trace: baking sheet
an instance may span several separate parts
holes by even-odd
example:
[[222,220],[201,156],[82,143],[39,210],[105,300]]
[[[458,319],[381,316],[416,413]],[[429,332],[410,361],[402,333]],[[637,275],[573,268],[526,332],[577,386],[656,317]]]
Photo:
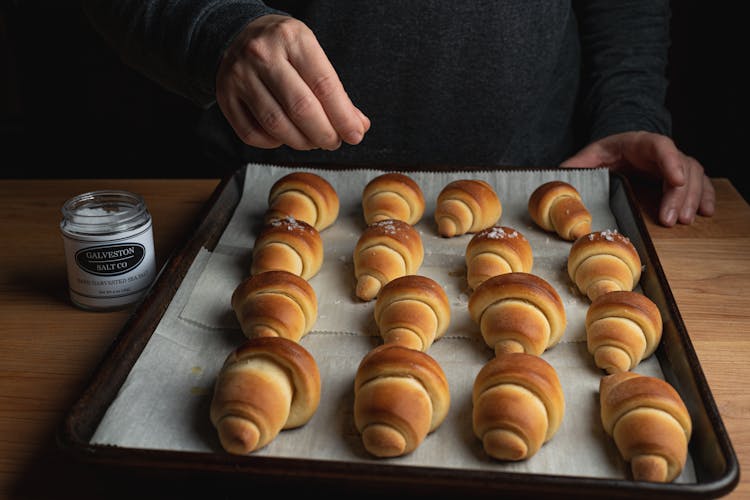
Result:
[[[309,280],[319,299],[319,316],[312,332],[300,341],[317,359],[322,379],[322,403],[313,418],[302,428],[285,431],[254,456],[309,459],[319,461],[372,462],[396,465],[618,479],[627,478],[627,468],[610,439],[604,433],[599,419],[598,386],[601,374],[586,349],[583,321],[589,302],[570,282],[565,267],[570,243],[535,226],[527,214],[527,202],[531,192],[543,182],[559,178],[576,186],[593,216],[593,230],[618,229],[610,204],[609,170],[507,170],[460,172],[407,172],[423,187],[427,208],[417,227],[423,239],[425,258],[419,272],[443,284],[451,301],[451,324],[447,333],[427,350],[445,369],[451,392],[451,408],[445,422],[410,455],[389,459],[374,459],[364,451],[353,423],[353,380],[359,360],[380,341],[372,315],[373,303],[354,298],[353,249],[364,225],[361,213],[361,192],[368,180],[383,172],[369,169],[318,170],[338,191],[342,206],[336,223],[321,232],[326,256],[320,273]],[[492,354],[467,314],[468,294],[463,256],[471,234],[449,239],[438,237],[432,216],[438,191],[449,181],[459,178],[482,178],[495,187],[504,209],[499,224],[515,228],[529,239],[534,255],[534,273],[552,283],[564,301],[568,323],[562,341],[541,355],[559,372],[567,409],[558,433],[530,460],[512,463],[495,461],[484,454],[471,428],[471,388],[475,375]],[[213,382],[227,354],[245,340],[228,302],[233,290],[249,270],[251,249],[268,202],[266,197],[272,183],[287,173],[305,168],[249,164],[246,168],[243,196],[215,249],[201,249],[161,320],[90,440],[93,444],[142,449],[224,453],[207,417]],[[634,371],[664,378],[656,356],[643,361]],[[696,478],[692,456],[676,483],[694,483]]]

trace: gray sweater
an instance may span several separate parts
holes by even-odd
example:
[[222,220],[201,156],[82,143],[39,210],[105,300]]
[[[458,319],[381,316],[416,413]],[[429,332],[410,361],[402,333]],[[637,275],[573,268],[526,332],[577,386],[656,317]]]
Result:
[[[262,2],[255,0],[95,0],[83,2],[93,24],[120,54],[124,62],[207,110],[201,128],[209,152],[228,162],[329,162],[349,164],[410,165],[554,166],[592,140],[618,132],[638,129],[670,134],[670,117],[665,107],[667,54],[669,43],[669,0],[509,0],[448,1],[434,0],[295,0]],[[361,144],[333,151],[298,152],[285,147],[266,151],[241,144],[215,105],[215,75],[223,50],[249,21],[271,12],[289,14],[305,22],[314,31],[355,104],[372,119],[372,127]]]

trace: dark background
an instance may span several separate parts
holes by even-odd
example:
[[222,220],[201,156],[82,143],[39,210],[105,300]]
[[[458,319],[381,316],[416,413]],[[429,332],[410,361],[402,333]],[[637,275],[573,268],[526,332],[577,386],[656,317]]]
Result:
[[[93,30],[73,1],[0,1],[0,177],[12,178],[47,177],[51,178],[184,177],[213,178],[228,174],[211,163],[198,147],[196,128],[200,110],[179,96],[170,93],[125,66]],[[750,200],[747,159],[740,157],[741,146],[750,139],[747,120],[749,81],[747,74],[748,27],[739,25],[745,18],[741,10],[744,2],[687,0],[674,0],[669,93],[667,103],[673,115],[674,140],[683,150],[699,159],[711,177],[729,177],[746,199]]]

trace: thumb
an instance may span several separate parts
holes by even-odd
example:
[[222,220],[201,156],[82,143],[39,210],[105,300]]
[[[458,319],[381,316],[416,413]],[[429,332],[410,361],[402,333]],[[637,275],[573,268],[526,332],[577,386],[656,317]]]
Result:
[[604,164],[604,159],[600,153],[600,149],[594,145],[589,145],[564,161],[560,165],[561,167],[574,168],[593,168],[601,166]]

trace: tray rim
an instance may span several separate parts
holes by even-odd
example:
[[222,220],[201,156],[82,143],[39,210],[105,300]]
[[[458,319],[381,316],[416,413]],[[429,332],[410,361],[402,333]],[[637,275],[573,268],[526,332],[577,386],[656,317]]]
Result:
[[[215,247],[242,195],[246,164],[222,178],[203,208],[196,231],[169,256],[148,292],[138,304],[93,372],[87,385],[65,416],[56,434],[56,442],[59,448],[76,458],[90,463],[125,467],[227,474],[251,478],[315,481],[344,481],[399,488],[417,487],[421,493],[430,489],[444,494],[450,488],[462,493],[506,493],[513,492],[545,496],[549,494],[608,495],[639,497],[645,494],[659,495],[665,498],[713,498],[728,494],[739,483],[739,463],[660,262],[643,217],[636,203],[632,186],[623,174],[610,170],[610,199],[618,187],[622,189],[646,258],[650,263],[675,325],[680,346],[690,367],[692,381],[716,438],[715,442],[725,463],[723,474],[712,481],[689,483],[645,483],[632,480],[563,475],[396,465],[377,461],[351,462],[256,456],[236,456],[227,454],[132,448],[90,443],[93,432],[152,335],[200,249]],[[441,165],[415,167],[391,165],[372,166],[319,164],[280,163],[274,165],[312,170],[362,170],[416,172],[424,171],[463,172],[498,170],[498,167]],[[504,167],[499,170],[514,171],[558,170],[554,167]],[[661,364],[663,345],[656,350]]]

